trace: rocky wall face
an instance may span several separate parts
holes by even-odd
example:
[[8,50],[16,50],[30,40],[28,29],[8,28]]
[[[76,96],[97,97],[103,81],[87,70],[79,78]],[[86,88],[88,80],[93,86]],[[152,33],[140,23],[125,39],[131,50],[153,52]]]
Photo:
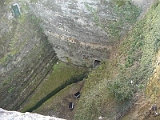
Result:
[[[38,23],[39,19],[38,19],[33,15],[26,13],[28,14],[22,14],[21,17],[15,18],[12,13],[11,4],[13,3],[6,5],[2,9],[0,6],[0,15],[1,13],[0,20],[0,102],[0,107],[11,110],[19,110],[21,106],[25,101],[34,91],[38,86],[44,79],[48,73],[52,70],[53,65],[56,63],[57,59],[56,55],[52,47],[48,41],[47,37],[43,32],[41,28]],[[19,4],[22,5],[26,5],[24,4]]]
[[59,118],[52,116],[53,117],[48,116],[44,116],[39,114],[26,112],[27,113],[22,113],[14,111],[8,111],[1,108],[0,109],[0,116],[1,120],[12,120],[10,119],[14,120],[12,119],[22,120],[26,119],[27,120],[38,120],[36,119],[41,120],[66,120],[64,119]]
[[[94,20],[96,16],[98,20],[99,18],[103,20],[108,16],[107,12],[112,12],[108,10],[105,9],[108,7],[107,4],[103,4],[102,1],[88,0],[49,0],[43,1],[45,0],[41,0],[35,4],[32,4],[30,7],[37,16],[42,19],[43,22],[42,22],[41,26],[43,27],[44,31],[53,47],[56,52],[59,59],[66,62],[70,62],[74,64],[81,65],[89,66],[92,65],[94,60],[103,60],[108,58],[110,54],[111,46],[108,41],[109,36],[107,32],[100,27],[102,26],[97,26]],[[117,16],[113,15],[110,19],[111,19],[115,20]],[[89,10],[90,8],[87,9],[88,4],[91,9],[93,9],[92,12]],[[95,16],[93,15],[96,14]],[[101,23],[96,23],[99,24]]]
[[[120,37],[122,35],[128,30],[130,26],[128,22],[126,17],[134,16],[134,20],[137,16],[133,14],[134,10],[130,9],[132,6],[130,2],[125,2],[122,0],[120,4],[120,2],[113,2],[113,0],[84,0],[36,0],[38,1],[30,4],[30,8],[34,14],[38,17],[43,21],[41,25],[44,31],[57,54],[58,58],[63,61],[68,62],[79,65],[91,66],[96,59],[100,61],[109,58],[112,47],[111,43],[113,43],[113,41],[117,41]],[[123,13],[125,10],[125,14]],[[130,10],[127,10],[129,8]]]

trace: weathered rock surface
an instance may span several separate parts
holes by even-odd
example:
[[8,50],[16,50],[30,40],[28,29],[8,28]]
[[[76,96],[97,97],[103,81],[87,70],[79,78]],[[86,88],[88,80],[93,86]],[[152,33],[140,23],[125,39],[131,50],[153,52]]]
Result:
[[[66,62],[70,62],[74,64],[79,65],[91,66],[95,60],[104,60],[109,58],[112,47],[111,43],[117,39],[117,40],[120,38],[115,36],[120,36],[124,34],[126,30],[128,30],[130,25],[125,17],[130,15],[134,16],[133,20],[137,17],[127,9],[131,7],[130,3],[126,3],[129,7],[127,7],[120,11],[121,8],[118,8],[117,4],[122,4],[120,3],[114,3],[109,0],[102,0],[98,1],[92,0],[74,0],[76,1],[70,0],[36,0],[38,1],[29,4],[31,11],[38,17],[42,20],[41,25],[43,29],[54,49],[59,59]],[[128,12],[125,16],[124,12],[125,10]],[[123,21],[125,23],[119,23]],[[114,24],[120,24],[117,26]]]
[[[110,45],[107,42],[108,36],[106,32],[99,27],[96,26],[92,19],[94,19],[93,18],[92,14],[88,11],[84,4],[85,2],[81,1],[82,0],[77,1],[67,0],[66,1],[62,0],[52,1],[50,0],[44,1],[41,0],[35,4],[32,4],[30,7],[38,17],[42,19],[42,26],[46,35],[47,35],[50,42],[53,46],[53,47],[56,52],[59,59],[66,62],[71,62],[78,65],[85,65],[89,66],[92,65],[92,64],[95,59],[102,60],[100,59],[105,59],[109,57],[109,49],[111,49]],[[96,10],[100,3],[94,1],[94,2],[90,0],[87,3],[91,4]],[[105,13],[100,13],[104,15],[103,19],[104,17],[105,19]],[[98,11],[101,12],[103,11]]]
[[14,18],[12,14],[11,7],[12,2],[9,4],[4,4],[4,6],[0,8],[0,64],[0,106],[3,108],[10,110],[18,110],[20,107],[25,101],[34,91],[41,82],[50,71],[51,71],[52,67],[57,60],[56,55],[52,47],[48,42],[47,37],[46,35],[42,33],[40,26],[38,24],[38,19],[34,18],[34,16],[29,14],[26,14],[24,10],[23,14],[25,14],[19,18]]
[[57,118],[53,116],[54,117],[48,116],[44,116],[39,114],[26,112],[27,113],[22,113],[14,111],[8,111],[1,108],[0,109],[0,119],[3,120],[64,120],[66,119]]

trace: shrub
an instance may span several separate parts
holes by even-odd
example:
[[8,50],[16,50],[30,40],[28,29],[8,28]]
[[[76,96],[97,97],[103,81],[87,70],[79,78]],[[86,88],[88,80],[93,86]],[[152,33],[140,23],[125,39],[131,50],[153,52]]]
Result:
[[109,91],[114,97],[115,99],[119,101],[123,101],[131,99],[133,95],[135,90],[134,89],[134,85],[132,85],[128,82],[126,81],[117,80],[113,81],[109,81],[107,87]]

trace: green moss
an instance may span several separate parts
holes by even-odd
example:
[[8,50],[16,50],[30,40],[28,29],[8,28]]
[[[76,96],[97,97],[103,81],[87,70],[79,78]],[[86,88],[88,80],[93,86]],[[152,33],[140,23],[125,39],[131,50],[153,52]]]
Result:
[[[85,75],[86,69],[69,64],[64,63],[59,61],[58,64],[54,65],[52,73],[49,75],[48,76],[41,84],[37,89],[35,94],[28,100],[28,104],[27,102],[26,105],[21,111],[23,112],[28,110],[33,107],[40,101],[48,95],[53,92],[56,91],[58,92],[59,91],[59,87],[69,84],[71,84],[71,82],[77,82],[75,81],[79,78],[81,78],[81,76]],[[55,94],[54,92],[53,94]],[[50,95],[49,97],[51,97]],[[45,102],[44,100],[43,102]]]
[[120,7],[124,5],[125,5],[126,1],[124,0],[112,0]]
[[[13,21],[13,30],[9,33],[4,36],[0,39],[0,42],[3,42],[3,40],[9,41],[7,43],[9,42],[8,47],[9,48],[7,48],[9,52],[4,54],[4,56],[0,58],[0,65],[1,63],[4,67],[12,58],[13,57],[17,55],[15,54],[18,54],[26,45],[28,41],[32,39],[32,35],[33,37],[35,33],[36,34],[37,30],[39,34],[36,36],[39,37],[43,34],[43,30],[42,29],[39,25],[40,19],[39,19],[33,15],[21,15],[21,17],[15,21]],[[22,39],[23,36],[23,41]]]
[[[60,102],[64,101],[63,100],[65,96],[66,98],[66,95],[68,95],[69,90],[73,88],[75,86],[72,84],[68,86],[63,89],[49,99],[37,109],[33,111],[37,113],[44,114],[45,115],[46,111],[47,113],[49,109],[49,111],[53,111],[57,113],[58,113],[60,109],[63,109],[58,106],[59,103],[64,104]],[[68,108],[68,104],[66,104],[67,106]]]
[[13,87],[11,87],[8,91],[9,93],[13,91],[12,90],[16,89]]
[[[26,14],[22,14],[18,19],[11,21],[13,22],[8,21],[12,27],[12,31],[8,33],[3,35],[0,39],[0,49],[2,49],[0,57],[0,65],[5,67],[3,68],[8,69],[8,64],[9,63],[13,63],[14,64],[9,64],[13,66],[9,66],[9,72],[6,72],[6,76],[1,78],[2,82],[1,83],[2,87],[1,88],[1,93],[5,94],[5,92],[7,96],[14,95],[11,100],[4,97],[1,104],[5,103],[4,106],[9,103],[13,103],[13,104],[8,107],[13,110],[18,110],[20,106],[20,104],[24,103],[25,99],[33,92],[36,87],[44,78],[57,59],[56,58],[53,50],[51,46],[47,42],[47,38],[43,33],[42,29],[39,25],[40,19],[39,19],[32,15]],[[11,86],[17,86],[13,89],[10,89],[13,87]],[[17,100],[16,102],[12,102],[16,99]],[[22,96],[20,96],[24,93],[22,92],[26,93]],[[15,65],[13,62],[17,63]]]

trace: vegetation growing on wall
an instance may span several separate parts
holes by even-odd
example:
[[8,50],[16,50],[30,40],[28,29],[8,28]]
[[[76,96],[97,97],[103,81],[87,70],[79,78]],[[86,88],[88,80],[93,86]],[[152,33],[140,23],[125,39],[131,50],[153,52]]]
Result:
[[[159,23],[160,21],[160,16],[157,11],[160,11],[160,5],[158,1],[152,7],[147,14],[144,19],[140,21],[135,25],[133,29],[124,39],[112,54],[110,61],[106,61],[105,64],[101,64],[101,66],[91,73],[86,81],[85,87],[84,87],[82,96],[79,103],[75,116],[75,120],[79,120],[83,119],[88,120],[92,119],[93,120],[97,120],[100,115],[102,118],[111,120],[119,118],[124,115],[127,110],[137,98],[135,97],[135,93],[144,91],[149,78],[152,74],[154,67],[152,63],[155,63],[155,58],[156,52],[159,48],[159,41],[160,37],[159,33],[160,27]],[[94,105],[92,105],[93,103],[94,101]]]
[[[109,14],[108,18],[106,18],[106,20],[102,22],[99,17],[99,12],[97,8],[97,10],[91,7],[90,5],[86,4],[85,5],[88,11],[90,11],[93,17],[93,20],[97,26],[101,27],[102,29],[110,35],[110,39],[111,41],[115,40],[119,40],[121,33],[129,29],[129,27],[135,23],[139,15],[141,10],[132,3],[133,2],[122,0],[114,0],[107,2],[106,0],[106,5],[108,5],[108,9],[110,10],[112,14]],[[112,17],[112,18],[109,17],[113,16]],[[113,17],[114,16],[116,17]]]
[[[0,76],[0,91],[1,91],[0,95],[0,99],[1,101],[0,106],[6,109],[14,110],[18,110],[19,108],[24,102],[34,91],[37,87],[43,80],[44,78],[50,71],[57,60],[56,55],[43,32],[39,24],[40,20],[33,15],[29,14],[22,13],[20,17],[16,18],[13,18],[9,20],[7,17],[2,17],[2,20],[5,21],[4,23],[10,23],[9,26],[11,29],[8,33],[4,34],[0,39],[0,49],[2,48],[0,60],[1,73]],[[23,7],[21,10],[27,9],[27,5],[23,3]],[[1,20],[1,24],[3,25],[3,22]],[[7,5],[10,3],[6,4]]]
[[[1,45],[5,46],[5,42],[6,44],[7,45],[5,49],[7,49],[7,53],[3,52],[4,56],[3,54],[1,58],[0,59],[0,64],[4,66],[8,64],[8,63],[12,58],[18,54],[18,52],[22,50],[30,39],[27,37],[32,35],[29,35],[30,33],[29,29],[32,29],[30,28],[26,28],[29,27],[26,23],[32,24],[32,25],[35,30],[35,32],[39,31],[38,38],[43,32],[43,31],[39,24],[41,20],[34,15],[32,14],[22,14],[21,16],[16,19],[13,19],[12,21],[12,25],[10,26],[13,26],[11,31],[3,36],[3,37],[0,38],[0,43],[2,43]],[[23,41],[22,41],[20,37],[22,34],[23,38],[24,36]],[[29,9],[25,6],[22,8],[27,9]]]

